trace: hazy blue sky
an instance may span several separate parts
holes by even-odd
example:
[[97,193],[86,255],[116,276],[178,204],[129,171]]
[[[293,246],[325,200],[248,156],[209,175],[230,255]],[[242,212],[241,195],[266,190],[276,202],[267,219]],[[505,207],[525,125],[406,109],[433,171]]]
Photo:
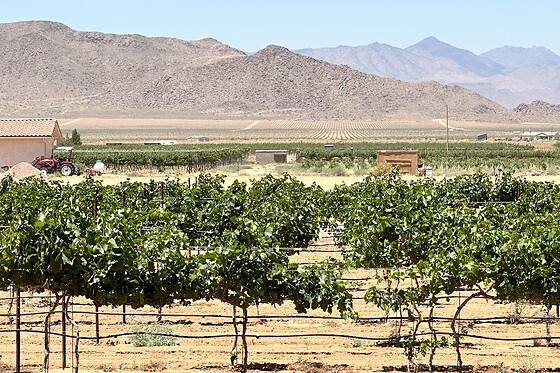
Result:
[[544,46],[560,55],[560,1],[556,0],[339,0],[133,0],[5,0],[0,2],[0,23],[27,20],[46,20],[59,21],[77,30],[113,33],[132,33],[150,36],[166,36],[190,40],[212,37],[240,50],[254,52],[270,44],[277,44],[292,49],[346,45],[364,45],[377,41],[404,48],[430,35],[452,45],[479,53],[504,45],[530,47],[535,45]]

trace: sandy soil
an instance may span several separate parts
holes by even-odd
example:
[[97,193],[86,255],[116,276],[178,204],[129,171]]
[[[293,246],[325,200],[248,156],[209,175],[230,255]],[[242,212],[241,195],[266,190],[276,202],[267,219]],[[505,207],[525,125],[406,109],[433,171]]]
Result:
[[[110,185],[114,185],[127,180],[134,182],[149,182],[150,180],[161,181],[168,179],[178,179],[185,182],[189,180],[193,183],[200,173],[187,174],[183,173],[164,172],[162,173],[156,171],[152,172],[147,171],[141,172],[135,172],[130,174],[114,173],[108,169],[102,176],[94,176],[95,179],[100,180],[105,184]],[[282,173],[276,170],[276,165],[251,165],[251,167],[237,172],[222,171],[218,169],[211,172],[213,174],[220,174],[225,175],[225,185],[230,185],[235,180],[243,182],[250,183],[252,179],[257,179],[269,174],[281,177]],[[364,176],[348,175],[350,176],[324,176],[317,174],[311,174],[300,173],[292,175],[309,186],[315,183],[325,189],[329,189],[337,185],[350,184],[364,180]],[[72,183],[70,184],[78,183],[84,179],[86,175],[63,177],[56,177],[50,174],[49,179]]]
[[[312,312],[300,319],[289,304],[275,308],[264,305],[250,310],[251,318],[247,333],[261,337],[250,337],[248,347],[251,371],[312,372],[370,372],[391,371],[405,367],[407,361],[400,347],[381,347],[376,341],[358,338],[387,338],[395,328],[394,321],[348,321],[337,318],[313,318],[309,316],[329,316],[321,312]],[[235,371],[229,364],[232,340],[231,336],[218,338],[181,338],[177,345],[165,347],[134,347],[128,337],[102,339],[98,345],[94,339],[80,341],[80,367],[83,372],[115,371],[138,372],[154,371],[183,372],[205,371],[210,372]],[[466,338],[467,347],[461,349],[465,366],[496,370],[501,366],[519,369],[556,367],[558,359],[558,347],[533,347],[532,341],[512,342],[490,341]],[[163,308],[163,320],[178,334],[191,337],[232,334],[231,308],[221,303],[201,301],[188,306],[177,306]],[[105,336],[122,332],[130,332],[135,324],[153,322],[157,319],[157,310],[147,308],[139,310],[127,309],[126,325],[120,315],[100,315],[100,335]],[[510,338],[545,335],[545,325],[541,323],[509,324],[476,324],[470,333],[484,336]],[[24,371],[39,371],[43,357],[42,334],[26,332],[22,336],[23,353],[22,360]],[[496,304],[476,299],[462,313],[463,318],[474,317],[507,316],[515,313],[513,305]],[[12,370],[14,362],[14,333],[9,331],[14,329],[5,316],[0,319],[1,330],[6,331],[0,334],[1,369]],[[79,324],[81,338],[95,336],[94,315],[79,312],[93,312],[95,308],[83,299],[74,299],[73,315]],[[51,372],[61,371],[61,338],[53,336],[51,340]],[[456,356],[452,347],[437,351],[434,363],[439,366],[455,366]],[[384,317],[383,313],[357,298],[355,305],[362,318]],[[35,297],[24,301],[23,313],[45,311],[48,300]],[[23,330],[30,331],[41,331],[41,315],[23,316]],[[436,316],[452,316],[457,299],[436,309]],[[542,315],[540,307],[524,306],[520,313],[525,316]],[[283,337],[301,333],[320,333],[345,335],[350,337],[319,336]],[[61,332],[60,315],[56,315],[50,331]],[[438,322],[435,326],[438,331],[450,331],[449,322]],[[551,327],[552,335],[560,336],[560,325],[554,322]],[[353,282],[357,287],[356,296],[363,293],[365,283]],[[72,365],[71,344],[68,339],[67,364]],[[100,308],[102,312],[115,313],[122,309]],[[366,275],[363,271],[347,275],[354,278]],[[406,334],[409,326],[406,321],[401,331]],[[4,300],[0,306],[5,312],[8,304]],[[426,357],[418,360],[427,363]],[[69,324],[66,330],[73,332]]]
[[[161,181],[168,179],[178,179],[185,182],[189,180],[193,183],[199,174],[195,173],[191,174],[167,172],[160,173],[156,171],[152,172],[146,171],[141,173],[135,172],[130,174],[114,173],[110,169],[102,175],[93,177],[108,185],[113,185],[128,180],[134,182],[149,182],[150,180]],[[224,184],[229,185],[235,180],[250,183],[252,179],[257,179],[269,174],[277,176],[281,176],[283,172],[279,172],[276,165],[250,165],[252,167],[235,172],[215,170],[210,173],[215,174],[222,174],[226,176]],[[365,176],[358,175],[336,176],[326,176],[318,174],[304,173],[296,173],[290,172],[290,174],[307,185],[316,184],[327,190],[333,188],[334,186],[344,184],[349,185],[353,183],[363,181]],[[517,175],[532,181],[560,183],[560,175],[551,175],[547,174],[537,175],[532,175],[528,173],[524,173]],[[86,177],[85,175],[66,177],[57,177],[49,175],[50,179],[59,180],[73,184],[78,183]],[[454,176],[437,175],[432,176],[438,180]],[[405,175],[402,177],[409,180],[417,179],[417,177]]]

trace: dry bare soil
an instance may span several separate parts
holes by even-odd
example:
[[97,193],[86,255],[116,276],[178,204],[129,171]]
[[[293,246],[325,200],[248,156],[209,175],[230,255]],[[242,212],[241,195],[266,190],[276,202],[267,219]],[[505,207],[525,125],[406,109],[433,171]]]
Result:
[[[383,347],[376,339],[388,338],[395,328],[395,322],[380,320],[385,315],[375,308],[369,307],[360,298],[369,281],[351,281],[355,289],[355,305],[363,320],[356,322],[347,321],[321,312],[312,312],[302,316],[295,313],[289,304],[274,308],[267,306],[253,307],[250,312],[251,319],[248,326],[250,371],[313,372],[374,372],[400,370],[406,366],[406,359],[400,347]],[[165,307],[162,311],[162,318],[175,333],[184,337],[176,345],[159,347],[133,347],[129,337],[105,338],[96,343],[95,336],[94,307],[83,299],[74,299],[70,314],[78,321],[81,338],[79,347],[81,372],[115,371],[136,372],[156,371],[177,372],[205,371],[210,372],[236,371],[229,365],[232,337],[231,308],[219,302],[197,302],[188,306]],[[558,359],[558,347],[534,347],[532,341],[508,342],[466,338],[462,351],[464,363],[469,370],[476,369],[495,371],[507,367],[521,370],[556,367]],[[23,371],[39,371],[43,357],[42,318],[39,314],[30,314],[23,317],[22,356]],[[156,309],[127,310],[126,325],[119,313],[121,309],[101,308],[100,323],[100,337],[129,332],[135,325],[155,322],[157,318]],[[507,324],[500,320],[493,323],[475,323],[469,333],[492,338],[517,338],[545,336],[545,323]],[[543,316],[540,307],[527,305],[497,304],[480,300],[468,305],[461,315],[463,319],[503,316],[515,320],[515,315],[530,316]],[[1,320],[0,349],[2,370],[14,370],[14,327],[4,315]],[[23,313],[44,312],[49,301],[37,295],[24,300]],[[61,337],[51,336],[51,371],[61,371]],[[455,365],[456,357],[452,347],[437,351],[434,364],[449,369]],[[435,316],[451,316],[459,299],[455,298],[436,309]],[[344,276],[348,278],[368,278],[373,272],[357,271]],[[52,332],[61,332],[60,314],[53,318]],[[449,322],[435,323],[437,331],[449,332]],[[552,335],[560,335],[560,326],[555,320],[551,327]],[[68,365],[72,364],[71,343],[68,339],[67,356]],[[310,258],[302,254],[296,260],[314,260],[317,254]],[[4,314],[8,307],[6,300],[1,303]],[[402,331],[407,334],[409,325],[405,321]],[[428,358],[419,357],[419,362],[426,363]],[[76,333],[69,324],[67,332]],[[468,293],[454,294],[464,298]]]

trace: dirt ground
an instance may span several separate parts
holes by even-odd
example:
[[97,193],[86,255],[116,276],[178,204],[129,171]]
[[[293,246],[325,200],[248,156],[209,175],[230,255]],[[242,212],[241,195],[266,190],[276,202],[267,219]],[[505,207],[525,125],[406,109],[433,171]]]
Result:
[[[383,347],[377,341],[364,338],[387,338],[395,328],[395,322],[367,319],[386,316],[381,311],[366,305],[360,297],[368,284],[364,281],[351,281],[355,288],[355,305],[363,321],[354,322],[340,319],[336,314],[330,315],[315,311],[305,315],[298,315],[288,303],[276,308],[264,305],[250,310],[251,319],[248,326],[248,344],[250,371],[306,372],[374,372],[405,370],[407,360],[401,347]],[[80,371],[85,372],[149,372],[154,371],[177,372],[218,372],[237,371],[229,363],[233,329],[231,319],[231,308],[219,302],[199,302],[186,306],[176,305],[162,309],[162,319],[175,333],[189,338],[180,339],[176,345],[161,347],[133,347],[130,337],[106,338],[96,344],[95,338],[95,319],[92,313],[95,308],[84,299],[74,299],[70,312],[78,323],[80,330]],[[558,347],[534,347],[532,341],[507,342],[465,338],[462,353],[463,363],[470,370],[501,371],[510,368],[526,372],[541,368],[551,369],[558,365]],[[22,318],[22,336],[22,371],[31,372],[40,371],[43,358],[42,316],[32,313],[45,311],[49,301],[36,294],[24,300],[22,310],[27,315]],[[100,336],[132,331],[133,326],[157,321],[157,310],[149,308],[138,310],[127,309],[126,324],[118,313],[123,309],[101,308],[100,312],[113,313],[100,315]],[[475,300],[465,308],[461,315],[462,319],[503,316],[515,321],[516,316],[543,316],[540,306],[500,304],[491,301]],[[476,324],[468,333],[490,337],[513,338],[545,336],[545,324],[541,322],[507,324],[502,321]],[[3,314],[0,322],[0,370],[13,371],[15,355],[13,326]],[[434,363],[446,370],[455,365],[456,357],[453,347],[437,351]],[[60,372],[62,358],[60,337],[51,336],[51,372]],[[436,309],[435,316],[451,316],[459,299],[452,299]],[[61,332],[60,313],[53,317],[52,332]],[[345,278],[365,278],[373,274],[362,271],[346,274]],[[439,332],[450,332],[449,322],[439,322],[434,325]],[[556,321],[551,324],[551,335],[560,336],[560,324]],[[67,367],[72,365],[71,343],[67,340]],[[308,333],[333,334],[341,336],[297,336]],[[3,300],[0,306],[4,314],[7,310],[8,302]],[[405,321],[401,332],[407,333],[409,326]],[[67,332],[75,333],[71,326],[67,324]],[[420,362],[427,363],[427,357],[419,357]],[[466,292],[455,296],[466,297]],[[213,335],[217,338],[199,338]],[[302,256],[298,260],[309,260]]]
[[[190,174],[182,173],[149,171],[126,174],[122,173],[114,173],[110,169],[102,175],[94,178],[100,180],[105,184],[112,185],[128,180],[132,182],[149,182],[150,180],[161,181],[168,179],[178,179],[185,182],[189,180],[193,183],[199,174],[197,173]],[[213,174],[220,174],[225,175],[225,184],[229,185],[235,180],[250,183],[252,179],[257,179],[266,175],[271,174],[278,176],[282,175],[282,169],[278,169],[276,165],[260,165],[254,164],[247,168],[234,172],[230,170],[224,170],[218,169],[211,172]],[[326,190],[332,189],[334,186],[344,184],[349,185],[353,183],[364,181],[365,175],[328,176],[310,173],[289,171],[290,174],[307,185],[317,184]],[[527,172],[515,175],[533,181],[560,183],[560,175],[543,174],[539,175],[533,175]],[[65,177],[57,177],[49,175],[50,179],[71,183],[71,184],[78,183],[86,177],[85,175]],[[439,180],[454,176],[438,175],[434,175],[433,177]],[[403,175],[403,178],[411,180],[418,179],[413,176]]]

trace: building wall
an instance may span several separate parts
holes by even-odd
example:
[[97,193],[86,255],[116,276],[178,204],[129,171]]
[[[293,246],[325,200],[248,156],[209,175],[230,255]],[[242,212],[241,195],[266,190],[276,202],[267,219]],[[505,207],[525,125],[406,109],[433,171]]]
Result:
[[377,163],[388,163],[394,166],[399,167],[401,173],[413,175],[418,175],[418,151],[412,151],[384,150],[386,151],[379,151],[377,154]]
[[18,163],[23,162],[31,163],[37,156],[43,155],[48,157],[52,157],[53,153],[54,139],[50,138],[37,138],[27,137],[25,138],[0,138],[0,166],[13,166]]
[[255,153],[256,161],[262,164],[273,163],[287,163],[287,152],[257,152]]

